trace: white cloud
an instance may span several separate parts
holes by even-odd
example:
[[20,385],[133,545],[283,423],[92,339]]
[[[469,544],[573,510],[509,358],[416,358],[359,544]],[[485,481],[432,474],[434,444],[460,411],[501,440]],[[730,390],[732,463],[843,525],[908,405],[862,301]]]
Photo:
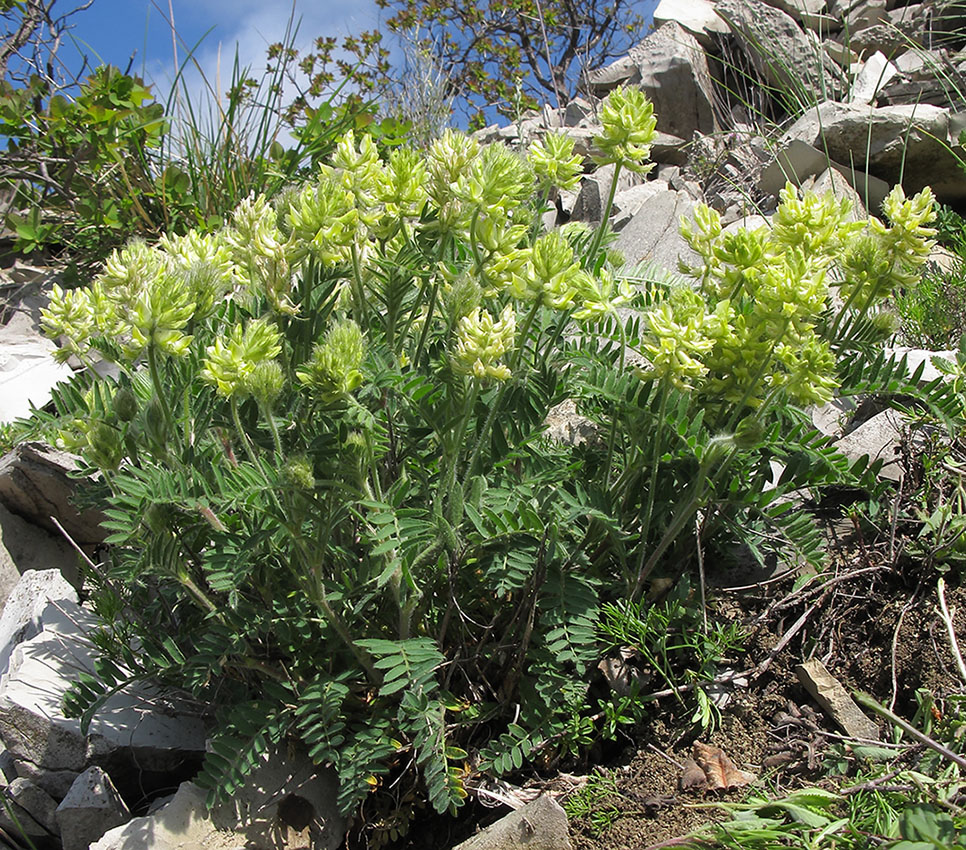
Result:
[[[379,22],[379,12],[374,0],[360,0],[351,3],[305,0],[298,0],[293,14],[291,0],[193,0],[190,5],[174,0],[175,29],[179,32],[178,59],[183,65],[191,49],[195,49],[183,72],[186,91],[201,102],[206,86],[224,94],[231,83],[236,54],[240,68],[248,68],[252,77],[260,80],[266,67],[266,52],[270,44],[284,41],[289,24],[298,29],[294,44],[302,56],[312,51],[312,43],[318,36],[334,36],[338,38],[376,28]],[[145,71],[155,84],[156,97],[165,98],[178,72],[169,49],[165,58],[149,62]],[[208,33],[196,48],[196,41],[210,29]],[[152,26],[162,25],[155,17]],[[166,2],[160,6],[166,12]]]

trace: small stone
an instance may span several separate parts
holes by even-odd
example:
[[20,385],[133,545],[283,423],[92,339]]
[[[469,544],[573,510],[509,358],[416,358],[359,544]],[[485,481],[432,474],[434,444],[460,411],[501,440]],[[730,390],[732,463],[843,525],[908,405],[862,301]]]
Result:
[[110,777],[100,767],[94,766],[83,772],[74,783],[67,795],[56,809],[56,819],[60,829],[63,850],[88,850],[91,844],[99,840],[108,830],[126,823],[131,819],[130,811],[111,781]]
[[511,813],[471,838],[457,846],[455,850],[549,850],[571,850],[567,817],[561,806],[548,796],[541,796],[532,802]]
[[36,823],[43,827],[46,832],[53,834],[58,834],[59,830],[55,815],[57,804],[55,800],[41,788],[29,780],[18,778],[10,783],[6,789],[7,799],[18,805],[31,816]]
[[796,675],[803,686],[833,721],[850,737],[864,739],[879,740],[879,731],[877,725],[860,710],[839,681],[832,676],[819,659],[811,659],[796,667]]

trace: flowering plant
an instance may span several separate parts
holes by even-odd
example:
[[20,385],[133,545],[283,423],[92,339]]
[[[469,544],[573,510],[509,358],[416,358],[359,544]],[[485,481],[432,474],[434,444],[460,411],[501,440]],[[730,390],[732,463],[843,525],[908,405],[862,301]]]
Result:
[[[133,244],[114,254],[90,288],[55,292],[44,315],[46,332],[63,340],[62,355],[117,363],[118,379],[96,379],[92,370],[58,394],[63,442],[105,473],[112,549],[97,599],[106,623],[101,643],[138,675],[173,681],[216,705],[221,723],[202,780],[216,794],[239,784],[268,743],[295,737],[340,776],[340,805],[349,812],[392,773],[413,783],[416,769],[436,810],[456,808],[478,772],[511,769],[528,756],[556,757],[577,749],[611,707],[586,705],[586,675],[602,653],[596,627],[603,602],[640,601],[646,577],[657,564],[689,564],[695,545],[767,525],[816,560],[814,537],[778,501],[787,490],[830,479],[872,485],[807,429],[792,405],[825,401],[844,383],[836,357],[869,348],[857,331],[894,284],[913,274],[928,248],[931,198],[889,196],[886,222],[850,223],[844,205],[786,189],[772,230],[724,234],[717,215],[704,207],[682,230],[700,257],[690,284],[635,280],[600,249],[604,237],[573,226],[542,235],[532,227],[549,184],[571,185],[575,167],[571,146],[547,139],[526,156],[449,131],[422,156],[400,148],[382,160],[368,138],[347,134],[318,178],[271,203],[254,194],[220,233]],[[655,126],[650,106],[639,93],[616,90],[603,106],[598,160],[642,171]],[[606,438],[577,447],[557,444],[544,435],[549,410],[570,398]],[[766,493],[770,458],[810,458]],[[72,694],[78,712],[116,683],[83,681]],[[844,303],[836,314],[828,294],[837,287]]]

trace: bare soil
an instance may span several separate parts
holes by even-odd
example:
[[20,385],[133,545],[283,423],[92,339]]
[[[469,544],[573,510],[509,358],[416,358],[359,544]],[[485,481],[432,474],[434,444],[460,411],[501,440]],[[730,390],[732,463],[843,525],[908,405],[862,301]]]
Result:
[[[739,591],[717,590],[711,601],[712,617],[739,620],[749,629],[743,666],[750,671],[748,688],[736,688],[715,732],[702,740],[722,748],[738,767],[756,773],[760,780],[750,790],[773,797],[805,785],[849,786],[849,776],[832,776],[839,753],[850,753],[841,731],[817,706],[795,676],[794,667],[808,658],[819,658],[846,689],[865,691],[909,720],[917,710],[916,691],[925,688],[941,708],[944,697],[962,691],[945,627],[938,611],[935,571],[897,555],[895,541],[872,546],[853,535],[848,548],[839,551],[832,579],[793,591],[793,577]],[[683,836],[709,822],[729,815],[720,805],[746,798],[749,788],[727,792],[679,791],[680,767],[689,756],[696,730],[657,715],[652,725],[638,734],[626,764],[604,767],[615,778],[618,791],[600,804],[619,813],[604,829],[587,816],[570,822],[575,850],[641,850]],[[957,634],[966,634],[966,592],[950,574],[945,591]]]

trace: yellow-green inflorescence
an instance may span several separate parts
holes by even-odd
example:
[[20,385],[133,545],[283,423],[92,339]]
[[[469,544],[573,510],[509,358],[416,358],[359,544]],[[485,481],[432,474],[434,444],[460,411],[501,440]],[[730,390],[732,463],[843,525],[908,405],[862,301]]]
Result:
[[[527,156],[499,144],[485,145],[450,129],[423,154],[404,147],[382,156],[370,136],[347,133],[314,179],[272,201],[255,194],[241,203],[223,231],[164,237],[155,247],[137,241],[111,255],[101,275],[87,289],[55,289],[43,317],[45,332],[63,340],[57,357],[102,355],[132,367],[143,357],[185,357],[198,331],[208,327],[201,376],[224,398],[253,396],[270,408],[290,375],[295,386],[327,402],[341,399],[361,387],[366,370],[366,311],[382,309],[367,290],[415,240],[439,244],[416,272],[424,296],[395,325],[409,333],[394,337],[393,361],[405,368],[424,352],[427,337],[441,334],[451,368],[478,381],[505,381],[527,343],[515,335],[532,331],[537,310],[549,310],[557,322],[610,320],[639,301],[637,291],[618,268],[574,249],[589,237],[573,227],[534,236],[532,200],[553,187],[574,188],[583,164],[567,135],[549,133],[532,145]],[[778,392],[799,403],[828,401],[837,387],[830,335],[852,314],[867,312],[915,277],[931,248],[933,201],[928,189],[908,200],[898,188],[884,202],[884,220],[853,221],[849,203],[787,187],[769,228],[723,233],[719,214],[702,205],[680,229],[700,260],[684,270],[694,282],[652,300],[641,319],[639,374],[726,406],[755,409]],[[594,138],[596,162],[644,172],[656,129],[652,106],[640,90],[617,88],[600,106],[601,130]],[[305,361],[283,368],[276,360],[285,349],[283,328],[305,321],[296,288],[310,263],[345,292]],[[832,291],[838,290],[840,315],[833,312]]]
[[[865,314],[905,281],[910,281],[929,253],[934,233],[927,225],[935,217],[931,192],[927,189],[908,201],[898,186],[883,203],[885,220],[853,221],[851,204],[828,195],[801,194],[790,184],[781,192],[780,203],[770,227],[723,233],[718,213],[701,205],[692,220],[682,220],[681,232],[700,258],[698,265],[683,268],[696,282],[696,289],[686,295],[675,294],[648,314],[648,332],[644,348],[653,365],[646,374],[668,379],[680,389],[699,389],[708,399],[755,408],[780,389],[796,404],[828,402],[837,387],[835,358],[830,347],[831,336],[841,328],[847,312]],[[844,305],[834,316],[831,293],[836,288]]]

